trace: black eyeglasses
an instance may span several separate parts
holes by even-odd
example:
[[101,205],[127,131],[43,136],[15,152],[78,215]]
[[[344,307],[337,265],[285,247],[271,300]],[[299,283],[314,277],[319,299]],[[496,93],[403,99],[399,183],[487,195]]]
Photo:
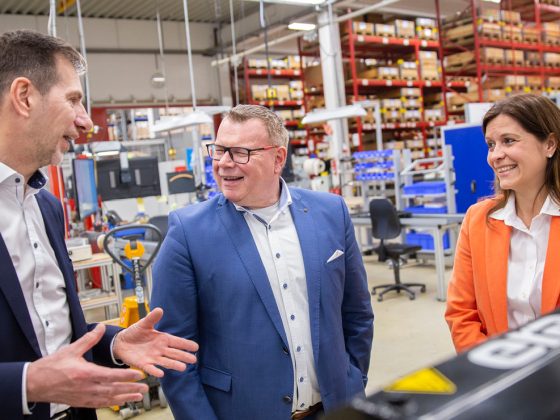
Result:
[[239,164],[245,164],[249,162],[250,156],[252,152],[259,151],[269,150],[270,149],[277,148],[280,146],[268,146],[260,148],[251,149],[242,147],[226,147],[219,145],[214,144],[216,143],[206,144],[208,154],[213,160],[220,161],[225,154],[228,153],[232,161]]

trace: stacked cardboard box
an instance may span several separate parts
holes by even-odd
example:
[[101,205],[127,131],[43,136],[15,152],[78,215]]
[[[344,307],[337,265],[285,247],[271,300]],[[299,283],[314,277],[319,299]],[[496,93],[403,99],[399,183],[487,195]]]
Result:
[[421,76],[423,80],[440,80],[440,75],[437,54],[435,51],[419,51],[419,60]]

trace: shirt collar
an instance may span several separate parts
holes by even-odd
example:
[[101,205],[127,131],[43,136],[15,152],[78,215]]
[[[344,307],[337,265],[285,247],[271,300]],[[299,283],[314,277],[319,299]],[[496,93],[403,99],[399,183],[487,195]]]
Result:
[[[280,197],[278,203],[273,204],[272,206],[278,205],[278,211],[284,211],[288,206],[292,204],[292,198],[288,187],[285,181],[280,177],[280,184],[281,192]],[[236,204],[232,202],[235,207],[237,211],[243,212],[247,212],[252,213],[252,210],[242,206]]]
[[[506,204],[503,208],[497,210],[489,216],[493,218],[499,220],[503,220],[506,225],[512,226],[516,226],[516,222],[518,219],[515,206],[515,193],[512,192],[510,195]],[[550,195],[548,195],[539,213],[539,214],[544,214],[552,216],[560,216],[560,206],[554,201]]]
[[[17,179],[23,180],[24,176],[20,174],[5,164],[0,161],[0,185],[9,182],[11,179],[15,184]],[[41,170],[37,170],[30,178],[26,184],[33,189],[38,191],[43,188],[44,188],[48,181],[48,178],[45,173]]]

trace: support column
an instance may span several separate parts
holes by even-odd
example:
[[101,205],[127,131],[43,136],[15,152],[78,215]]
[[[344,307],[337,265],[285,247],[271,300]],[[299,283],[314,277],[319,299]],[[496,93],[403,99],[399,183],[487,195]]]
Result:
[[[325,105],[327,109],[337,108],[346,105],[344,78],[341,50],[340,36],[338,24],[329,20],[329,10],[324,10],[318,15],[319,37]],[[340,177],[340,159],[343,155],[343,150],[350,151],[348,136],[348,123],[346,119],[337,119],[328,121],[333,131],[331,138],[331,148],[333,155],[333,161],[334,167],[332,173],[332,177],[333,187],[340,187],[341,180]]]

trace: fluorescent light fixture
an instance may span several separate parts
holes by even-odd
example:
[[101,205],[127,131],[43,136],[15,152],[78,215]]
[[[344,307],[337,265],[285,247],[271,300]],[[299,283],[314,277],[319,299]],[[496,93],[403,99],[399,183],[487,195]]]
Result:
[[310,124],[323,122],[331,120],[365,116],[367,113],[363,107],[356,105],[349,105],[341,107],[330,109],[317,109],[311,112],[306,114],[302,120],[302,124]]
[[[266,3],[291,4],[289,5],[299,5],[303,6],[318,5],[324,4],[327,0],[262,0]],[[259,0],[250,0],[253,1],[261,1]]]
[[212,124],[213,122],[212,118],[207,114],[198,110],[186,115],[174,117],[167,119],[157,121],[154,125],[152,131],[155,132],[169,131],[192,126],[208,124]]
[[316,25],[312,23],[294,22],[293,22],[288,25],[288,29],[292,30],[303,31],[308,31],[312,30],[316,28]]

